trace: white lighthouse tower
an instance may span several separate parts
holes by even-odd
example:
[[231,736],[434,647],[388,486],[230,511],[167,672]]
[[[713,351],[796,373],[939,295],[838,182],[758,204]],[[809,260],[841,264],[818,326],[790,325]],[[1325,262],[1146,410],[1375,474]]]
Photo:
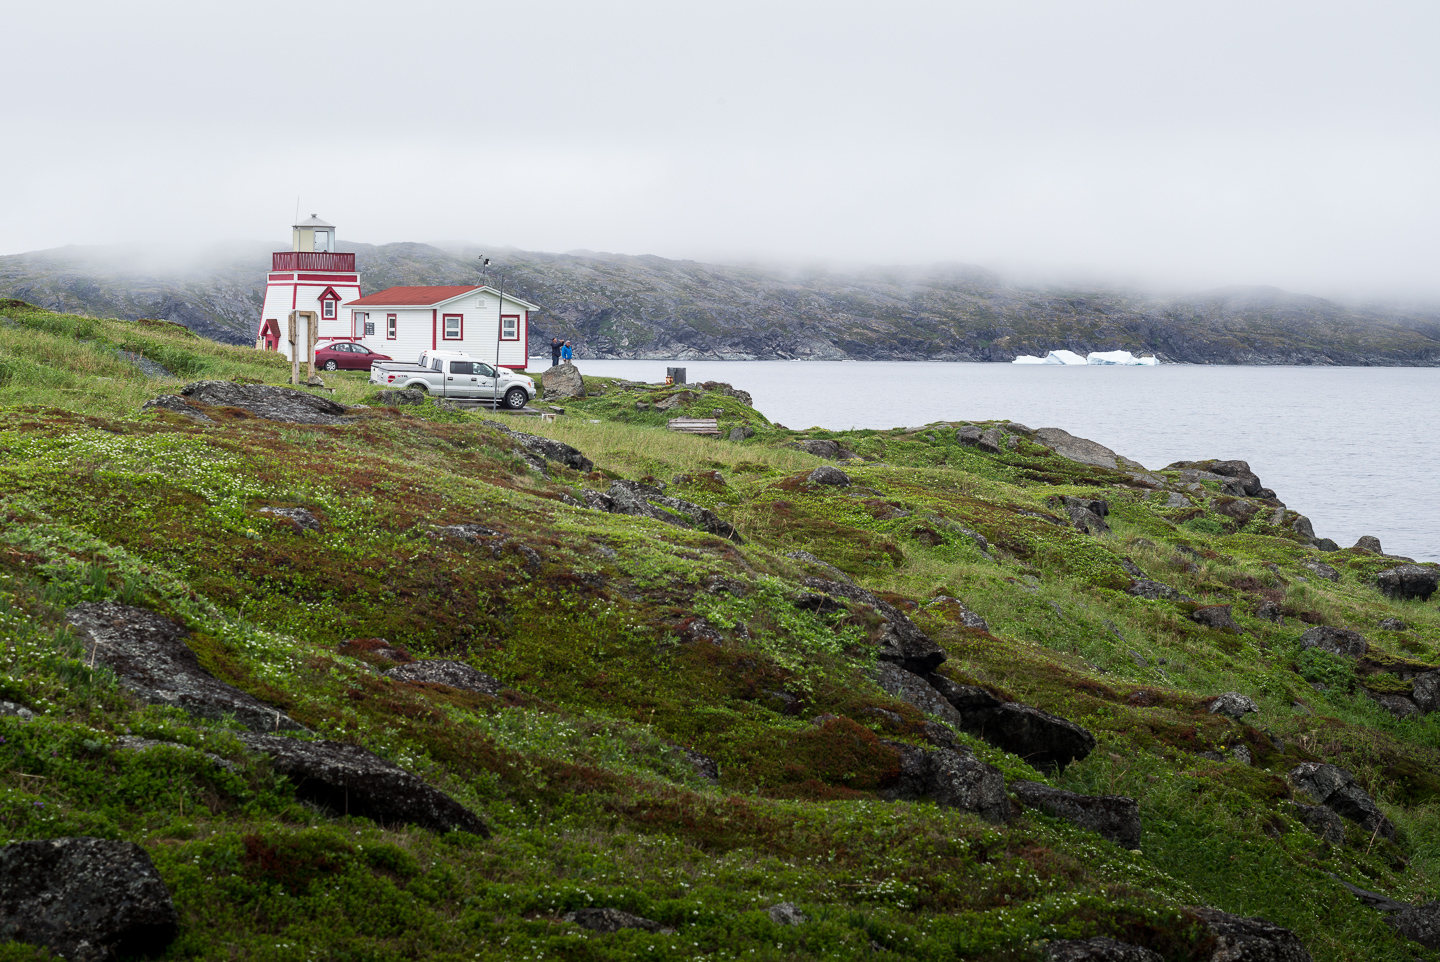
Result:
[[312,214],[310,218],[292,226],[292,250],[273,253],[256,343],[257,349],[280,351],[291,361],[313,362],[313,347],[341,340],[359,340],[368,332],[352,329],[357,322],[351,317],[342,317],[341,303],[361,297],[359,278],[355,270],[355,253],[337,253],[335,227]]

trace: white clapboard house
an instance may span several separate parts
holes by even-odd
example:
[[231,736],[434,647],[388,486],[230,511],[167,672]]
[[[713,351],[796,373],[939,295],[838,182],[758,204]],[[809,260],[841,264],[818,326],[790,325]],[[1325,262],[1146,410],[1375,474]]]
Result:
[[[494,363],[498,354],[500,366],[522,369],[526,366],[529,314],[539,307],[515,297],[481,285],[395,287],[363,297],[354,254],[336,252],[336,227],[314,216],[292,227],[292,250],[273,253],[256,343],[258,349],[278,351],[290,358],[290,316],[294,313],[303,335],[310,313],[316,318],[315,344],[319,349],[339,341],[354,341],[397,360],[414,361],[424,350],[459,350]],[[299,335],[304,360],[306,338]]]
[[505,293],[502,303],[500,292],[488,286],[464,285],[458,286],[395,287],[346,302],[342,307],[349,312],[356,335],[367,347],[398,360],[415,361],[426,350],[458,350],[495,364],[517,370],[526,368],[529,314],[538,307]]

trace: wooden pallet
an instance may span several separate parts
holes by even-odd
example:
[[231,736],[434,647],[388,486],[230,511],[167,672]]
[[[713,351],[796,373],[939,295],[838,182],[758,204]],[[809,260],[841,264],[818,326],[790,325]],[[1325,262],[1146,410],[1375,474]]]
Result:
[[668,429],[676,432],[709,435],[718,437],[721,433],[716,418],[674,418],[667,422]]

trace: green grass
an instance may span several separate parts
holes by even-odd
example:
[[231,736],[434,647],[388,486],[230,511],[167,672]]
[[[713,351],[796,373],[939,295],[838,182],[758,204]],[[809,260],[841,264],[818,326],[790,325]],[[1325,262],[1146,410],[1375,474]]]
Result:
[[[1349,551],[1327,555],[1342,580],[1315,580],[1298,563],[1316,554],[1279,528],[1234,522],[1203,499],[1177,510],[1113,474],[1066,461],[1027,441],[996,457],[957,444],[953,424],[884,432],[786,432],[724,394],[701,392],[673,411],[636,410],[676,392],[607,385],[553,423],[522,426],[584,450],[597,471],[533,473],[481,416],[435,408],[373,409],[349,426],[289,426],[216,412],[217,424],[196,425],[169,413],[138,414],[143,401],[198,377],[283,382],[289,371],[275,355],[211,344],[172,327],[56,315],[9,304],[0,340],[0,696],[41,713],[31,724],[0,716],[0,840],[83,834],[136,840],[152,854],[182,914],[171,958],[1035,959],[1045,939],[1105,934],[1153,947],[1171,962],[1209,957],[1185,906],[1206,903],[1294,928],[1318,960],[1435,958],[1399,938],[1331,878],[1423,902],[1440,882],[1440,718],[1396,721],[1364,693],[1406,688],[1390,669],[1440,662],[1440,614],[1431,604],[1388,602],[1372,586],[1382,561]],[[924,717],[871,682],[877,621],[856,611],[819,615],[791,604],[808,567],[786,555],[807,550],[899,605],[950,654],[944,673],[1078,721],[1098,736],[1098,750],[1053,778],[967,734],[958,739],[1008,776],[1140,800],[1145,825],[1140,852],[1126,852],[1066,823],[1030,812],[1001,827],[927,803],[881,803],[874,794],[898,769],[887,740],[922,742]],[[186,623],[201,663],[328,737],[356,742],[415,771],[482,815],[496,830],[489,840],[337,817],[296,801],[292,785],[242,749],[231,727],[136,703],[104,668],[87,664],[62,612],[87,599],[145,605]],[[1348,766],[1400,829],[1396,839],[1325,845],[1287,815],[1285,772],[1315,758]],[[576,509],[562,499],[616,478],[655,479],[736,524],[744,545],[646,520]],[[502,679],[511,689],[502,699],[387,681],[341,643],[377,636],[425,657],[459,658]],[[849,489],[817,488],[805,476],[823,461],[790,446],[804,437],[832,437],[863,456]],[[674,927],[674,935],[585,933],[560,917],[583,905],[613,905]],[[1366,666],[1297,648],[1309,623],[1355,626],[1373,643]],[[1113,532],[1097,539],[1050,520],[1061,494],[1106,498]],[[742,443],[666,432],[666,418],[713,411],[757,433]],[[1144,601],[1126,594],[1125,558],[1193,601]],[[1243,725],[1205,711],[1204,699],[1230,689],[1250,695],[1261,709]],[[509,538],[498,550],[435,536],[437,526],[478,521]],[[1198,604],[1231,604],[1245,635],[1212,632],[1187,617]],[[988,619],[989,632],[968,630],[928,603],[945,594]],[[347,404],[372,396],[363,373],[333,372],[325,386]],[[302,535],[257,508],[303,505],[324,529]],[[796,901],[812,920],[794,929],[773,925],[763,909],[781,900]],[[140,351],[183,377],[149,379],[115,352]],[[172,747],[136,753],[115,748],[123,733],[159,739]],[[680,748],[718,760],[719,784],[702,779]],[[1262,600],[1282,606],[1283,626],[1256,617]],[[1245,746],[1255,765],[1206,758]],[[1393,615],[1413,626],[1401,634],[1377,629]],[[10,945],[3,958],[37,957]]]

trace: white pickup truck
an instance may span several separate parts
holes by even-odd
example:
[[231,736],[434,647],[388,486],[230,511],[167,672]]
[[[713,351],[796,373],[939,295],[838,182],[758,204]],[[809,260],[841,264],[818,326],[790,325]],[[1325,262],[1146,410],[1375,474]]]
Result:
[[369,382],[390,389],[416,389],[447,398],[494,399],[512,409],[521,409],[534,397],[535,387],[532,378],[502,368],[498,378],[495,370],[490,364],[460,352],[444,351],[428,351],[421,354],[417,364],[389,361],[373,363],[370,374]]

